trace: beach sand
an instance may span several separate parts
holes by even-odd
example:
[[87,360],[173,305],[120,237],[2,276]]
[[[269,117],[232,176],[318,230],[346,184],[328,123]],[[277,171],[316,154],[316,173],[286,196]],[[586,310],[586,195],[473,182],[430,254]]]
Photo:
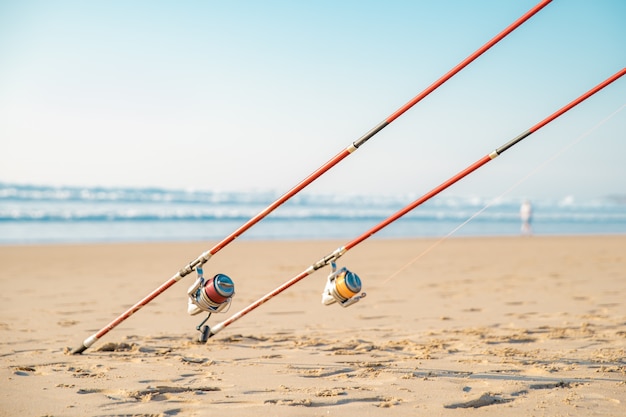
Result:
[[[223,330],[205,344],[198,343],[196,327],[204,316],[188,316],[186,291],[196,274],[184,278],[78,356],[66,354],[209,248],[211,243],[176,243],[25,246],[0,247],[0,359],[0,416],[383,416],[472,416],[485,414],[515,416],[626,416],[626,236],[516,237],[387,240],[374,238],[351,250],[337,262],[360,275],[367,297],[349,308],[321,305],[321,294],[329,269],[324,267]],[[227,314],[214,314],[209,324],[221,322],[346,242],[333,241],[264,242],[239,240],[221,251],[205,265],[205,276],[223,272],[234,278],[237,293]]]

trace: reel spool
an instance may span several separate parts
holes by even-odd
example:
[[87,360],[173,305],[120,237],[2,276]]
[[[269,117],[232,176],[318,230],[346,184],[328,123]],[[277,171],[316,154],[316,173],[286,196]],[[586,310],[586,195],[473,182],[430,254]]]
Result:
[[234,295],[234,283],[231,278],[224,274],[217,274],[212,278],[205,281],[202,268],[196,267],[198,277],[194,284],[188,290],[188,313],[191,315],[196,315],[202,312],[207,312],[208,316],[195,328],[202,333],[199,338],[200,342],[204,343],[208,338],[210,330],[209,326],[205,324],[213,313],[226,312],[230,306],[232,298]]
[[366,296],[366,293],[358,294],[361,289],[361,280],[356,274],[343,267],[337,271],[336,264],[332,261],[331,266],[332,270],[328,277],[322,296],[322,303],[326,305],[330,305],[334,303],[338,303],[343,307],[347,307],[357,302]]
[[208,313],[221,312],[225,310],[230,304],[234,291],[234,284],[231,278],[223,274],[218,274],[206,281],[201,274],[194,284],[188,290],[189,301],[188,306],[188,314],[195,315],[203,311]]

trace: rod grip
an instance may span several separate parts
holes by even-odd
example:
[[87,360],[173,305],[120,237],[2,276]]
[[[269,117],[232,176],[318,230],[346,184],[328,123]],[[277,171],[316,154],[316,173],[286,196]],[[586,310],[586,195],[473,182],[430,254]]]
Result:
[[81,344],[81,346],[71,351],[71,355],[82,354],[88,347],[83,344]]

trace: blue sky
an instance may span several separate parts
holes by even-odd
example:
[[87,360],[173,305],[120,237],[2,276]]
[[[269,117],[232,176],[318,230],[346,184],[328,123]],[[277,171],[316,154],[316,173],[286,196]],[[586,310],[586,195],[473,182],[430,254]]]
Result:
[[[0,181],[29,184],[96,186],[148,186],[218,190],[269,190],[286,191],[416,95],[539,2],[533,1],[460,0],[424,1],[166,1],[48,2],[0,0]],[[310,193],[422,194],[530,127],[626,65],[626,1],[556,0],[306,189]],[[591,198],[612,194],[626,194],[626,108],[598,127],[593,127],[626,103],[625,76],[447,191],[451,195],[497,196],[591,128],[590,134],[511,192],[518,196]]]

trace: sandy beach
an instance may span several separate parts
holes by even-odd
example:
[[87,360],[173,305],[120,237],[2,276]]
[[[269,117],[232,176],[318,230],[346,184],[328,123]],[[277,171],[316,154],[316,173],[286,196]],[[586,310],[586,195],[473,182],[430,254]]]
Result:
[[[201,344],[195,328],[204,316],[188,316],[186,292],[196,275],[183,279],[78,356],[67,353],[177,272],[180,268],[211,247],[211,242],[179,243],[24,246],[0,246],[1,416],[325,416],[330,415],[357,416],[472,416],[476,415],[547,416],[626,416],[626,236],[579,236],[575,237],[516,237],[388,240],[375,238],[349,251],[338,263],[359,274],[368,297],[348,308],[321,305],[321,294],[329,267],[316,272]],[[229,312],[211,316],[210,324],[221,322],[346,242],[337,241],[239,241],[227,246],[205,265],[205,276],[226,272],[235,282],[236,293]]]

